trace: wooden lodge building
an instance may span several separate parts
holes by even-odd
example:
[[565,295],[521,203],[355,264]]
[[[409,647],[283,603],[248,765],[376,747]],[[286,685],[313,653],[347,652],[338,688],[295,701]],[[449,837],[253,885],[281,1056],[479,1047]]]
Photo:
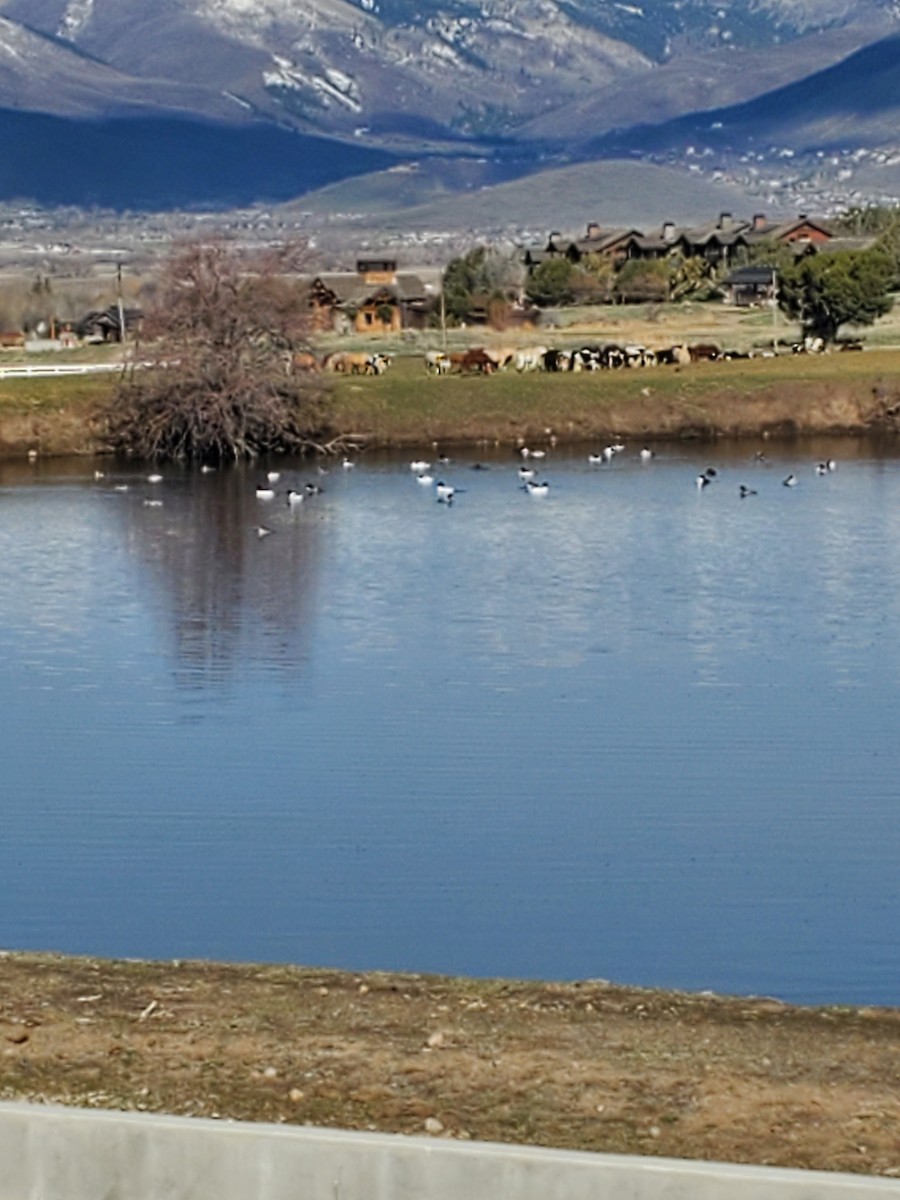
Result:
[[545,246],[526,248],[524,262],[529,271],[548,259],[565,256],[575,265],[590,255],[607,258],[617,267],[633,259],[654,260],[677,254],[685,258],[701,257],[715,268],[727,268],[742,249],[769,242],[791,246],[798,255],[817,252],[836,238],[834,230],[823,221],[802,215],[792,219],[775,222],[767,220],[764,214],[756,214],[749,220],[736,218],[730,213],[723,211],[716,220],[700,226],[678,226],[673,222],[664,222],[658,230],[646,233],[634,228],[603,228],[597,223],[590,223],[583,238],[565,241],[560,233],[551,233]]
[[308,281],[308,303],[314,329],[321,332],[396,333],[409,328],[424,329],[439,299],[439,286],[424,281],[418,274],[398,271],[396,259],[360,259],[354,272],[328,272],[317,275]]

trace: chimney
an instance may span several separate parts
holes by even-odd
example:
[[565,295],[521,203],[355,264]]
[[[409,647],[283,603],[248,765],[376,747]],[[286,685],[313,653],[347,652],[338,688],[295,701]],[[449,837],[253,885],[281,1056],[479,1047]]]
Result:
[[671,243],[675,238],[675,223],[672,221],[665,221],[662,226],[661,235],[664,242]]
[[753,231],[760,231],[767,223],[765,213],[755,213],[752,219],[752,227]]
[[586,237],[589,241],[600,237],[601,229],[600,225],[596,222],[591,222],[587,224]]
[[721,212],[719,218],[718,225],[718,229],[722,231],[729,231],[732,224],[732,214],[729,212]]

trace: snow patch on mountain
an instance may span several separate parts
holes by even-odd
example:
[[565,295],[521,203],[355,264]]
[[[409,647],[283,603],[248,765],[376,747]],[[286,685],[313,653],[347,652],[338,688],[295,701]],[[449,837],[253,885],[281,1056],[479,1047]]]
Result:
[[263,73],[263,84],[268,89],[311,93],[322,107],[328,108],[333,101],[356,113],[362,112],[359,90],[354,80],[346,74],[334,68],[326,68],[321,76],[305,72],[292,61],[281,56],[272,56],[273,68]]
[[72,41],[76,40],[78,36],[89,23],[94,14],[95,0],[69,0],[62,17],[57,32],[59,36]]

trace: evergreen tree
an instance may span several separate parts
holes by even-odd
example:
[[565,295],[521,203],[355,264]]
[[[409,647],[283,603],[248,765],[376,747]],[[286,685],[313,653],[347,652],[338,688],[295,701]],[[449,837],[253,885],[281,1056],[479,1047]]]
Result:
[[894,264],[890,255],[880,248],[859,252],[850,251],[826,252],[806,257],[780,273],[779,281],[779,305],[790,317],[801,320],[805,335],[821,337],[829,342],[834,341],[841,325],[870,325],[892,308],[892,299],[888,293],[894,274]]

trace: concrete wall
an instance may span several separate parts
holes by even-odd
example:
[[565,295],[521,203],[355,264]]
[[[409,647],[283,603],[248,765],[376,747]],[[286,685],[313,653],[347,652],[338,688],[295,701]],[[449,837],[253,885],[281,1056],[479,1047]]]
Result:
[[585,1154],[478,1143],[148,1115],[112,1113],[23,1104],[0,1104],[0,1200],[881,1200],[900,1196],[900,1182],[861,1176],[698,1163],[678,1160]]

